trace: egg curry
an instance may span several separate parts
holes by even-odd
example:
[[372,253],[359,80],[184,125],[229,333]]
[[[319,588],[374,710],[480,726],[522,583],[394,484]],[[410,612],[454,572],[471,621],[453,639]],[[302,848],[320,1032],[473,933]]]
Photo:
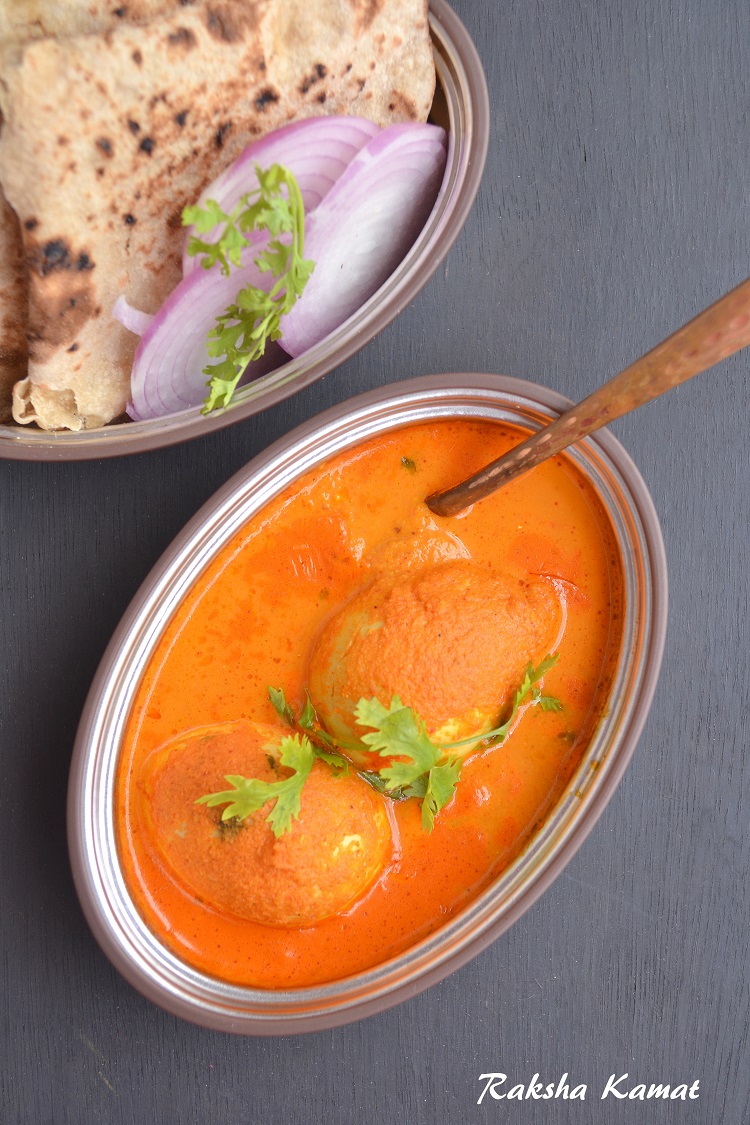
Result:
[[442,926],[513,862],[553,808],[579,764],[606,704],[620,648],[623,577],[616,540],[600,499],[569,457],[559,455],[457,517],[438,519],[425,506],[423,498],[460,480],[522,440],[523,431],[503,423],[459,418],[415,424],[371,438],[308,472],[256,514],[205,569],[163,631],[136,692],[119,761],[116,804],[119,851],[130,893],[148,925],[170,949],[194,967],[229,982],[264,988],[299,988],[338,979],[383,963]]

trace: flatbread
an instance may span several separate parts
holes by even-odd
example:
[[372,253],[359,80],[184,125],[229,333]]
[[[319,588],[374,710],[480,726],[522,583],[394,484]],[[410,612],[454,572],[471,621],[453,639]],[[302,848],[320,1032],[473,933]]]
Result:
[[0,0],[0,44],[21,43],[40,38],[68,36],[101,32],[125,23],[143,23],[185,5],[179,0]]
[[26,273],[23,257],[20,228],[17,217],[0,190],[0,423],[8,423],[11,419],[12,388],[14,384],[26,374],[28,359],[26,335],[26,327],[28,299]]
[[[18,218],[0,190],[0,424],[12,421],[12,404],[15,398],[15,413],[19,421],[35,421],[33,385],[27,378],[28,362],[26,327],[28,316],[28,282]],[[110,0],[43,0],[0,0],[0,45],[20,44],[39,38],[102,32],[124,23],[144,23],[153,18],[181,8],[183,0],[130,0],[126,3]],[[75,402],[72,394],[61,396],[45,394],[44,388],[37,388],[36,397],[46,402],[42,412],[48,428],[65,428],[69,420],[76,421]]]
[[319,113],[356,113],[384,125],[397,121],[426,119],[434,92],[434,73],[425,0],[242,0],[202,0],[143,25],[120,25],[109,32],[7,46],[0,55],[0,108],[5,119],[0,140],[0,182],[20,218],[29,278],[29,376],[15,395],[14,418],[47,428],[92,429],[121,415],[128,400],[130,371],[137,339],[111,318],[111,308],[121,293],[136,307],[153,314],[181,278],[181,210],[254,139],[290,121]]

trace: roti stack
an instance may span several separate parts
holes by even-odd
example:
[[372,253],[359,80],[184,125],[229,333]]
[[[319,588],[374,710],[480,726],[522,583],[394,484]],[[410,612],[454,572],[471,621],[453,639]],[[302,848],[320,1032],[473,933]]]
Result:
[[[397,121],[426,119],[433,96],[434,74],[425,0],[196,0],[135,0],[121,4],[65,1],[52,15],[47,4],[0,0],[0,31],[6,36],[0,55],[0,184],[19,221],[28,286],[28,375],[14,384],[13,418],[45,428],[78,430],[98,427],[122,415],[129,397],[130,371],[137,338],[112,318],[111,310],[119,294],[146,313],[154,313],[181,278],[182,209],[254,139],[294,119],[322,113],[356,113],[384,125]],[[24,317],[24,282],[17,266],[8,286],[0,272],[0,327]],[[6,263],[12,263],[19,229],[10,211],[0,212]],[[0,350],[1,383],[17,378],[20,353],[7,342],[16,359],[9,366]]]

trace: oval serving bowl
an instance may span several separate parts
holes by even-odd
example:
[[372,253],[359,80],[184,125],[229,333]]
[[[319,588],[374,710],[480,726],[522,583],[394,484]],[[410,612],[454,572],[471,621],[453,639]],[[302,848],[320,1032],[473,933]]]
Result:
[[304,473],[333,455],[372,436],[414,422],[446,417],[493,419],[539,429],[571,404],[555,392],[510,377],[474,374],[429,376],[381,388],[346,402],[299,427],[248,464],[199,511],[155,567],[134,599],[107,649],[89,695],[76,739],[68,797],[68,837],[75,883],[87,919],[104,952],[132,985],[168,1011],[213,1029],[250,1034],[286,1034],[335,1026],[378,1012],[421,991],[467,962],[507,929],[551,883],[584,840],[611,797],[631,757],[655,689],[664,642],[667,594],[666,562],[658,520],[645,485],[629,457],[611,434],[604,430],[567,452],[597,491],[611,522],[622,555],[625,589],[625,618],[620,656],[604,713],[580,764],[561,797],[519,857],[500,877],[442,928],[397,957],[373,969],[323,986],[286,991],[270,991],[229,985],[189,967],[160,943],[139,915],[123,878],[115,838],[114,789],[119,750],[132,701],[149,658],[176,608],[205,567],[251,516]]
[[19,425],[0,425],[0,457],[25,460],[85,460],[135,453],[167,446],[204,435],[251,416],[287,398],[341,365],[386,327],[418,294],[444,259],[462,229],[477,192],[485,163],[489,131],[489,98],[481,62],[469,34],[445,0],[430,0],[429,15],[437,77],[436,92],[430,119],[447,129],[449,143],[446,170],[437,201],[421,234],[396,271],[369,300],[342,325],[313,348],[242,389],[227,408],[205,417],[197,407],[145,422],[116,424],[84,432],[46,432]]

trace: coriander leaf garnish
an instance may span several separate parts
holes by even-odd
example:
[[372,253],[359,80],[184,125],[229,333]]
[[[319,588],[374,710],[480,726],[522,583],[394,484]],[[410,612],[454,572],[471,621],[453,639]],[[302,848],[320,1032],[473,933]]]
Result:
[[452,757],[445,762],[432,768],[429,772],[427,785],[421,808],[423,826],[428,832],[432,831],[435,816],[448,802],[452,797],[459,779],[461,764],[460,758]]
[[412,760],[408,763],[394,762],[379,771],[382,778],[394,789],[406,787],[436,764],[441,754],[427,734],[425,724],[414,713],[411,708],[405,707],[398,696],[394,695],[388,709],[377,699],[360,699],[355,710],[355,716],[359,726],[374,728],[371,732],[363,735],[360,740],[381,756],[394,757],[407,756]]
[[416,473],[417,469],[416,463],[412,459],[402,455],[401,459],[401,463],[402,467],[412,474],[412,475]]
[[[533,705],[539,705],[543,711],[558,712],[564,709],[560,700],[552,696],[542,694],[540,689],[534,685],[556,664],[559,657],[558,653],[553,655],[547,655],[535,669],[529,661],[522,681],[514,696],[509,717],[502,725],[480,736],[482,742],[500,743],[506,738],[521,705],[530,697],[529,702]],[[477,736],[444,745],[444,749],[452,749],[478,741]]]
[[346,758],[334,751],[325,750],[316,745],[314,748],[315,755],[331,767],[348,776],[350,763]]
[[312,731],[317,720],[317,715],[311,701],[309,694],[306,693],[306,701],[298,720],[300,726],[305,730]]
[[289,778],[276,782],[267,782],[238,775],[224,775],[233,789],[202,796],[196,802],[212,807],[227,805],[221,815],[222,822],[235,818],[240,822],[261,808],[270,800],[276,802],[266,818],[277,838],[290,829],[293,820],[299,816],[301,791],[315,761],[315,754],[308,738],[296,734],[281,739],[279,763],[295,771]]
[[549,712],[558,712],[564,709],[562,702],[557,698],[550,696],[539,695],[533,702],[537,703],[540,707],[542,711]]
[[259,189],[245,194],[229,214],[213,200],[183,209],[183,225],[194,225],[199,234],[205,234],[223,225],[222,233],[216,243],[191,235],[187,250],[191,256],[202,255],[202,266],[208,270],[219,262],[225,276],[242,264],[242,252],[251,245],[251,231],[267,231],[271,237],[254,260],[261,272],[271,272],[276,279],[269,292],[248,284],[239,291],[235,300],[218,319],[208,335],[207,348],[209,356],[220,360],[203,368],[208,377],[209,393],[203,409],[204,413],[228,405],[246,368],[264,354],[267,341],[281,338],[280,322],[283,315],[289,312],[304,289],[315,263],[304,259],[304,202],[294,175],[281,165],[273,164],[267,171],[256,165]]
[[301,728],[309,738],[314,753],[330,766],[348,774],[349,770],[349,761],[338,753],[335,740],[321,728],[318,717],[309,695],[306,692],[306,702],[299,716],[296,716],[294,710],[286,700],[283,689],[268,686],[268,695],[279,717],[289,726],[294,729]]
[[360,699],[354,712],[358,725],[374,728],[362,736],[361,741],[381,756],[396,759],[377,771],[384,792],[395,799],[414,797],[421,800],[423,828],[432,831],[435,816],[451,799],[459,779],[462,764],[459,757],[448,753],[462,746],[480,742],[497,744],[506,738],[522,704],[527,701],[547,711],[562,711],[562,703],[554,697],[543,695],[536,684],[556,662],[559,654],[546,656],[536,668],[529,662],[520,686],[515,692],[509,717],[501,726],[483,735],[437,746],[430,738],[424,722],[394,694],[388,709],[377,699]]
[[435,814],[451,799],[459,778],[461,763],[457,757],[444,758],[444,750],[429,739],[424,722],[409,708],[404,706],[398,696],[394,695],[388,709],[376,698],[359,700],[355,713],[358,725],[375,728],[362,736],[362,742],[383,757],[408,760],[394,760],[378,771],[389,795],[413,796],[422,799],[422,825],[428,832],[433,830]]
[[270,700],[280,718],[288,725],[293,728],[296,726],[296,722],[293,710],[286,701],[283,689],[278,689],[268,686],[268,693]]
[[281,720],[297,732],[281,739],[279,763],[296,771],[289,779],[270,783],[235,775],[225,775],[233,789],[201,797],[198,802],[213,806],[226,804],[221,821],[232,821],[236,826],[270,800],[275,799],[274,807],[266,818],[277,837],[289,829],[293,819],[299,815],[301,790],[317,757],[334,769],[348,773],[351,762],[339,751],[349,749],[368,750],[391,760],[379,770],[357,770],[359,776],[394,802],[416,797],[421,803],[422,827],[432,832],[436,815],[452,798],[459,780],[462,764],[461,757],[449,752],[462,746],[479,743],[498,744],[506,738],[522,704],[538,705],[544,711],[555,712],[563,710],[563,704],[553,696],[543,694],[537,683],[557,661],[559,654],[546,656],[535,669],[529,661],[520,685],[514,694],[509,716],[501,726],[482,735],[447,744],[435,744],[429,736],[424,721],[395,694],[388,708],[377,698],[359,700],[354,713],[359,726],[371,728],[357,743],[350,744],[336,739],[323,729],[309,694],[299,716],[287,701],[283,689],[268,687],[269,698]]

